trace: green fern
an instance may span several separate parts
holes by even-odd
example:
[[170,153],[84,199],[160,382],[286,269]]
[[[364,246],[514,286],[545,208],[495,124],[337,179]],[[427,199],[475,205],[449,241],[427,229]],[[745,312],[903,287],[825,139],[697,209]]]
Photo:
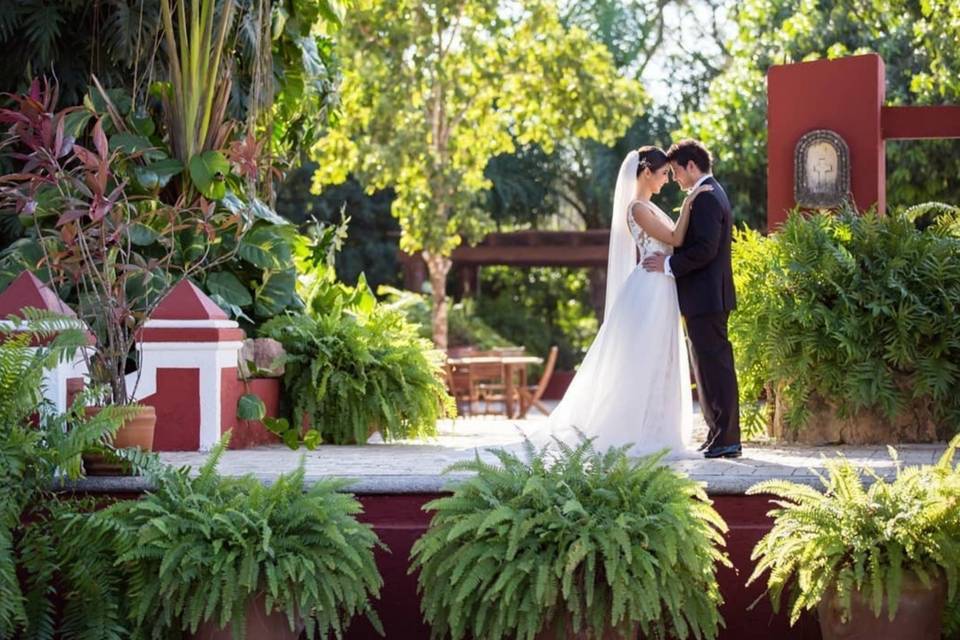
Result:
[[[859,470],[846,460],[828,460],[823,493],[805,485],[779,480],[761,482],[748,489],[748,495],[771,494],[777,507],[769,513],[775,519],[772,529],[757,543],[751,558],[758,561],[747,585],[767,574],[767,589],[775,611],[779,609],[785,591],[791,624],[835,591],[839,597],[845,618],[849,617],[852,591],[861,592],[877,617],[885,607],[891,620],[896,615],[902,581],[906,573],[917,575],[925,584],[941,575],[947,581],[948,599],[957,607],[960,575],[960,464],[954,466],[953,459],[960,442],[959,435],[936,465],[901,469],[894,450],[890,449],[898,468],[895,481],[889,482],[868,470]],[[863,474],[872,475],[870,488],[863,487]]]
[[[960,382],[960,326],[953,320],[960,306],[960,233],[950,232],[959,218],[954,207],[932,203],[887,216],[852,211],[806,216],[794,213],[777,233],[765,238],[750,229],[737,233],[733,256],[739,308],[731,317],[731,339],[734,345],[742,406],[751,407],[761,398],[780,404],[787,426],[797,430],[804,428],[816,406],[827,405],[844,417],[866,410],[890,417],[912,415],[919,433],[927,422],[937,424],[939,437],[948,438],[960,429],[960,395],[952,392]],[[752,435],[760,435],[773,411],[744,413],[762,419],[750,422]],[[937,222],[919,229],[921,220],[936,214]]]
[[356,499],[342,492],[346,481],[321,481],[304,488],[304,466],[266,486],[254,477],[222,478],[215,469],[227,443],[222,441],[194,477],[188,468],[166,471],[157,478],[157,488],[141,500],[119,502],[92,516],[99,527],[114,526],[120,528],[118,563],[122,566],[129,586],[130,614],[136,626],[135,637],[160,638],[183,631],[194,632],[204,620],[231,627],[235,638],[243,638],[246,603],[259,594],[265,595],[266,610],[285,613],[292,629],[305,622],[308,637],[341,637],[350,619],[361,612],[379,629],[379,622],[369,600],[378,595],[382,582],[372,554],[379,542],[369,526],[355,520],[362,507]]
[[[74,321],[39,312],[26,314],[29,320],[2,327],[0,339],[0,638],[23,636],[39,640],[56,637],[87,638],[126,638],[125,616],[119,593],[110,586],[117,584],[116,570],[112,566],[112,557],[98,552],[107,544],[101,537],[62,533],[65,515],[85,505],[62,503],[52,489],[61,478],[77,479],[82,473],[81,452],[110,438],[130,411],[126,408],[107,408],[94,418],[85,416],[83,404],[90,392],[80,395],[65,414],[58,414],[42,396],[44,371],[71,357],[87,341],[82,331],[77,331]],[[52,337],[55,332],[58,336],[42,348],[30,348],[31,341]],[[70,602],[61,612],[55,606],[56,598]]]
[[701,485],[659,463],[663,454],[637,459],[628,459],[623,448],[597,453],[588,439],[573,447],[560,442],[537,451],[529,441],[524,444],[524,459],[505,450],[492,450],[500,464],[489,464],[480,458],[452,465],[447,471],[469,471],[476,475],[455,486],[453,495],[429,502],[424,508],[434,512],[429,529],[413,546],[411,572],[417,571],[422,610],[435,638],[531,639],[552,624],[559,637],[583,631],[596,638],[612,627],[627,638],[639,628],[644,636],[715,638],[722,623],[717,607],[723,602],[715,578],[716,564],[730,565],[722,548],[726,525],[713,508]]
[[339,303],[315,315],[279,316],[264,324],[260,334],[282,342],[288,357],[285,363],[284,385],[293,405],[293,424],[300,424],[303,417],[324,441],[337,444],[366,442],[371,430],[378,429],[386,440],[436,435],[436,421],[456,411],[446,389],[440,356],[427,341],[416,336],[416,328],[406,322],[398,311],[378,306],[364,314],[345,311]]

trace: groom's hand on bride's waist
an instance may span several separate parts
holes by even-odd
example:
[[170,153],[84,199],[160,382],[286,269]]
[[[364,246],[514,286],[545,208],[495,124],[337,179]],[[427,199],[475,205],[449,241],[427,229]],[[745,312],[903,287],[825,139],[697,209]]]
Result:
[[667,256],[663,253],[657,252],[644,258],[642,262],[642,266],[646,271],[655,272],[665,272],[664,264]]

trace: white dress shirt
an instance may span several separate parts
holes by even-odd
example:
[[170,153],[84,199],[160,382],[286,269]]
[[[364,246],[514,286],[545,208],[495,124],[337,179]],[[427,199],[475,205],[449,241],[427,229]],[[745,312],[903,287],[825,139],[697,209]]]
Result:
[[[700,186],[708,179],[712,177],[712,173],[706,173],[698,180],[688,192],[692,192]],[[673,256],[667,256],[664,262],[664,271],[666,275],[673,277],[674,275],[670,266],[670,258]]]

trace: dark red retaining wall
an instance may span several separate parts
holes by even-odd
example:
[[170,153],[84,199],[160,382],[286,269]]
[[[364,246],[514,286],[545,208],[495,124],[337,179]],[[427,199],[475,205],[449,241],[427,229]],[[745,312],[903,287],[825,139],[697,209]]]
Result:
[[[735,569],[720,569],[718,578],[725,601],[722,611],[726,626],[719,635],[719,640],[821,640],[816,618],[805,614],[792,629],[785,613],[773,614],[767,599],[763,597],[751,611],[747,609],[763,592],[763,584],[756,584],[747,589],[743,586],[753,570],[750,555],[754,545],[772,525],[766,514],[770,507],[767,496],[713,495],[715,506],[728,525],[727,548]],[[389,639],[429,640],[429,628],[422,622],[416,590],[416,577],[407,573],[410,549],[427,528],[430,517],[422,509],[423,504],[443,494],[369,494],[357,496],[365,509],[360,520],[372,524],[376,533],[390,551],[378,550],[376,558],[384,581],[380,601],[375,605]],[[346,640],[373,640],[380,637],[364,618],[356,618],[346,634]],[[136,499],[140,492],[118,491],[96,492],[99,497],[115,499]]]
[[[748,590],[743,587],[752,570],[750,555],[753,546],[770,527],[770,519],[765,515],[769,507],[768,498],[757,496],[721,495],[713,497],[716,507],[730,528],[727,538],[728,551],[737,571],[724,569],[717,575],[726,602],[722,611],[727,626],[720,635],[721,640],[781,639],[786,640],[821,640],[815,618],[806,616],[790,629],[786,614],[774,615],[766,599],[762,599],[751,611],[746,609],[764,590],[759,583]],[[429,630],[421,620],[415,576],[407,575],[410,548],[429,524],[429,514],[422,512],[421,506],[438,495],[363,495],[358,496],[366,511],[361,519],[372,524],[381,540],[389,547],[390,552],[380,551],[377,560],[385,582],[377,608],[388,637],[415,640],[429,640]],[[359,619],[354,621],[346,636],[348,640],[371,640],[379,637],[365,620]]]

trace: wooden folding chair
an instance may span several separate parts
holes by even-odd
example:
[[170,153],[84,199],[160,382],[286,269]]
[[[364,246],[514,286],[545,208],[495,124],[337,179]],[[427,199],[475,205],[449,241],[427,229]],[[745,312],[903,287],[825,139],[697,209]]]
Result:
[[521,400],[521,406],[520,417],[524,417],[529,409],[534,406],[545,415],[549,415],[551,412],[541,400],[542,396],[548,385],[553,372],[554,371],[559,350],[557,346],[551,346],[542,374],[537,384],[519,388],[519,392]]

